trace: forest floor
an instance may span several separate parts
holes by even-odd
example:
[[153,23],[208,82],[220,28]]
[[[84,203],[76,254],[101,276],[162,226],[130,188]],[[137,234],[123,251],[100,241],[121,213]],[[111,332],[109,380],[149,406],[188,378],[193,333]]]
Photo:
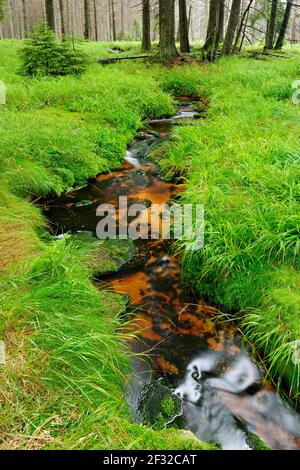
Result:
[[[7,104],[1,106],[0,123],[0,248],[0,339],[5,342],[7,355],[6,366],[0,366],[0,448],[151,449],[180,449],[211,448],[176,430],[155,431],[132,423],[124,397],[128,360],[125,339],[119,331],[124,304],[121,298],[109,292],[98,291],[90,281],[95,265],[95,250],[70,239],[54,241],[47,232],[45,219],[32,203],[36,198],[59,194],[81,184],[100,173],[121,166],[127,146],[145,118],[173,115],[175,108],[172,96],[201,95],[209,102],[206,120],[199,125],[180,126],[174,137],[159,155],[159,162],[164,172],[184,175],[187,183],[183,201],[205,203],[208,234],[204,250],[183,259],[185,277],[190,286],[216,304],[242,312],[245,332],[258,348],[267,352],[266,359],[274,376],[284,376],[295,393],[298,385],[299,368],[291,365],[292,345],[299,337],[299,211],[297,205],[299,194],[299,109],[291,103],[292,81],[300,78],[300,57],[293,48],[294,58],[256,60],[236,57],[224,59],[213,65],[192,64],[167,69],[158,65],[131,61],[105,67],[92,62],[83,77],[33,80],[18,76],[18,51],[22,42],[2,40],[0,44],[0,78],[7,86]],[[89,43],[83,46],[93,58],[108,55],[109,45]],[[136,46],[121,44],[128,50]]]

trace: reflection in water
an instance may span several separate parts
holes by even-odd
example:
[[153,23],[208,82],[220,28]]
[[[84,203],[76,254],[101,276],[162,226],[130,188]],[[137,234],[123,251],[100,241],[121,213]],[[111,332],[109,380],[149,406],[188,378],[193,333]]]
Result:
[[[300,447],[300,427],[298,414],[283,405],[278,395],[264,385],[262,372],[251,359],[242,346],[239,332],[231,324],[215,322],[216,310],[188,294],[182,287],[179,261],[169,254],[169,245],[160,241],[138,241],[137,250],[143,252],[143,266],[106,277],[105,282],[99,283],[99,289],[111,282],[116,292],[131,296],[132,319],[130,331],[139,331],[139,340],[130,345],[135,352],[148,352],[148,361],[133,357],[134,377],[127,397],[136,419],[139,392],[142,386],[150,382],[153,376],[160,377],[174,388],[183,401],[183,411],[186,424],[200,439],[217,442],[225,449],[248,449],[245,432],[238,424],[238,420],[250,431],[258,434],[267,444],[276,449],[292,449]],[[117,207],[119,196],[127,196],[130,202],[157,203],[165,203],[182,191],[182,187],[163,180],[154,164],[146,160],[147,155],[154,145],[169,135],[176,119],[192,118],[193,112],[192,103],[184,102],[180,105],[176,118],[151,122],[152,129],[159,133],[159,137],[143,134],[143,140],[135,140],[128,150],[125,161],[120,170],[100,176],[86,187],[45,204],[44,208],[57,234],[67,231],[77,232],[81,230],[95,231],[97,223],[96,210],[99,204],[110,203]]]

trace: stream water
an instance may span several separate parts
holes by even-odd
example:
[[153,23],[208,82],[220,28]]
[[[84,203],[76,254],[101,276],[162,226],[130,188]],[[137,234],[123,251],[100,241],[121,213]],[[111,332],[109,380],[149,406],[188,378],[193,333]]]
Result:
[[[182,402],[182,410],[185,426],[201,440],[218,443],[224,449],[248,449],[247,432],[257,433],[272,449],[300,449],[300,420],[298,414],[282,402],[269,383],[264,381],[264,370],[258,366],[249,352],[242,344],[240,332],[231,324],[216,321],[217,310],[201,300],[194,298],[182,288],[180,267],[177,259],[169,254],[169,243],[143,240],[136,243],[139,256],[139,265],[105,277],[99,284],[100,289],[110,284],[116,292],[130,297],[130,308],[133,317],[132,330],[138,331],[139,340],[132,342],[131,347],[134,352],[140,353],[147,352],[147,356],[133,355],[132,362],[134,371],[127,397],[133,412],[134,419],[139,420],[138,403],[141,389],[155,377],[170,385]],[[97,222],[96,210],[99,204],[106,203],[117,205],[119,196],[127,196],[129,202],[164,203],[172,199],[183,190],[182,186],[164,180],[157,167],[146,157],[154,145],[169,137],[176,120],[192,119],[195,113],[192,102],[182,99],[178,104],[178,110],[175,118],[152,121],[149,125],[152,131],[156,131],[156,137],[147,133],[132,142],[127,151],[125,161],[119,170],[99,176],[85,187],[59,198],[48,202],[43,206],[57,236],[66,232],[90,231],[95,233]]]

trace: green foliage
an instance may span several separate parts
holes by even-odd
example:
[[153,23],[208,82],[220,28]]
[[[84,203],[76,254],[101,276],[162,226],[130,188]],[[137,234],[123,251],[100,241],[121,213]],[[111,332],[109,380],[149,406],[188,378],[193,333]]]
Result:
[[177,97],[184,96],[197,97],[201,94],[202,97],[208,93],[208,85],[203,76],[199,72],[198,67],[194,66],[184,67],[179,69],[174,67],[167,74],[163,71],[161,74],[162,87],[164,91],[168,92]]
[[3,21],[5,17],[5,10],[6,4],[6,0],[0,0],[0,21]]
[[[271,377],[276,378],[278,385],[284,379],[288,381],[290,395],[296,398],[299,394],[300,366],[292,363],[293,345],[300,335],[299,295],[300,277],[299,273],[300,245],[299,191],[300,168],[299,163],[299,111],[291,102],[291,83],[299,76],[300,60],[296,57],[282,61],[255,62],[234,57],[206,67],[201,76],[202,82],[210,84],[210,104],[206,118],[201,125],[179,127],[173,142],[167,143],[165,156],[160,152],[160,164],[168,176],[182,174],[187,177],[186,190],[182,197],[183,202],[204,204],[206,228],[204,249],[185,253],[183,260],[184,276],[187,284],[200,295],[221,306],[235,310],[249,311],[244,318],[247,336],[252,340],[258,349],[264,351]],[[183,243],[178,246],[179,252],[185,248]]]
[[[175,112],[172,99],[160,90],[155,68],[152,75],[144,65],[118,65],[112,69],[90,64],[87,72],[79,77],[40,77],[36,81],[16,74],[18,67],[18,55],[22,42],[2,40],[0,44],[0,75],[6,83],[8,95],[7,104],[1,107],[0,128],[1,183],[0,188],[0,339],[5,341],[10,360],[0,370],[0,447],[7,449],[68,449],[103,449],[107,448],[130,449],[150,448],[157,449],[203,449],[212,448],[178,432],[163,432],[132,424],[130,414],[124,399],[124,387],[128,366],[125,339],[119,332],[124,304],[122,298],[106,290],[98,291],[91,282],[94,273],[115,270],[131,256],[132,247],[94,242],[85,243],[78,237],[68,237],[55,243],[45,230],[45,220],[37,208],[29,203],[28,199],[54,194],[59,194],[74,185],[81,184],[98,173],[120,165],[123,160],[126,147],[145,117],[161,117]],[[84,46],[92,57],[107,53],[107,44],[88,43]],[[125,50],[136,45],[121,44]]]
[[21,74],[32,77],[48,76],[78,75],[82,74],[86,70],[87,64],[87,58],[82,52],[74,48],[70,40],[66,38],[61,43],[57,42],[55,35],[51,28],[46,23],[42,22],[35,26],[33,31],[30,35],[21,51],[21,56],[22,64],[20,70]]
[[[9,40],[1,42],[0,71],[7,84],[7,105],[2,107],[0,119],[0,136],[1,140],[0,153],[1,163],[0,174],[16,194],[26,196],[37,196],[52,193],[59,194],[75,185],[82,185],[90,178],[101,172],[119,166],[123,160],[127,146],[146,117],[159,117],[174,113],[174,108],[171,98],[159,89],[159,84],[148,72],[146,67],[119,65],[113,68],[103,68],[98,65],[91,65],[86,73],[79,77],[68,76],[62,77],[42,77],[37,80],[30,80],[16,76],[15,72],[18,65],[16,58],[19,45],[15,40],[8,49]],[[84,46],[94,54],[94,43]]]
[[143,424],[153,426],[154,429],[162,429],[175,420],[176,417],[181,416],[182,412],[182,405],[180,400],[172,394],[172,390],[158,380],[154,380],[149,384],[144,385],[140,392],[138,402],[138,412]]

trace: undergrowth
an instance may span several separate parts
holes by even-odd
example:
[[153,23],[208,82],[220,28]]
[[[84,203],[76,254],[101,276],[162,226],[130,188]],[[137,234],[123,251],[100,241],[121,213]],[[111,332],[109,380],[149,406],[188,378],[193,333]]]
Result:
[[[120,316],[124,309],[123,300],[110,292],[97,290],[91,282],[95,269],[103,271],[108,264],[107,255],[102,257],[98,244],[84,244],[70,237],[55,242],[45,231],[45,221],[38,208],[30,202],[43,196],[58,195],[100,173],[119,166],[123,160],[126,148],[145,118],[165,116],[174,113],[173,99],[160,89],[157,79],[147,66],[121,64],[110,68],[91,63],[86,73],[80,77],[42,78],[24,78],[17,74],[19,67],[18,54],[23,42],[2,40],[0,44],[0,79],[5,82],[7,91],[7,105],[1,106],[0,123],[0,249],[0,339],[6,346],[6,364],[0,366],[0,449],[140,449],[204,449],[212,447],[198,442],[192,436],[176,430],[156,431],[133,423],[124,396],[129,367],[128,354],[128,339],[120,331]],[[88,43],[81,45],[93,60],[98,55],[107,55],[109,45]]]
[[[165,153],[159,152],[159,162],[164,172],[170,176],[179,174],[186,177],[187,183],[181,202],[205,204],[205,245],[203,249],[184,254],[183,265],[185,281],[191,289],[215,303],[232,311],[243,311],[243,331],[257,349],[264,352],[270,376],[276,379],[279,387],[284,382],[290,396],[297,400],[299,396],[300,364],[294,361],[296,342],[300,336],[300,286],[299,263],[300,237],[299,187],[300,167],[299,109],[291,103],[292,83],[300,74],[300,56],[295,54],[292,58],[266,60],[262,62],[249,59],[234,57],[220,60],[217,64],[190,68],[188,73],[200,95],[208,97],[210,103],[204,120],[188,126],[181,126],[171,142],[166,145]],[[177,90],[178,85],[171,76],[164,88]],[[177,249],[184,250],[184,242]]]

